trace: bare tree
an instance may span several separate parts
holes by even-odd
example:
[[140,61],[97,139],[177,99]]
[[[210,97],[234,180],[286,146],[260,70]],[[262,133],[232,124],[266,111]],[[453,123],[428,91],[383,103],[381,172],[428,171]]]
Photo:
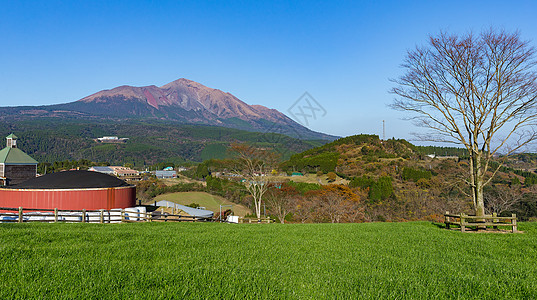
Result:
[[430,36],[428,46],[409,51],[403,65],[406,72],[400,79],[392,80],[398,85],[391,90],[397,97],[391,107],[396,109],[414,113],[413,119],[417,125],[433,130],[425,134],[417,135],[421,140],[462,144],[467,150],[470,157],[468,183],[471,188],[473,204],[477,216],[482,216],[485,212],[483,190],[502,165],[491,165],[494,156],[502,153],[508,155],[521,150],[537,137],[535,130],[536,121],[537,83],[535,49],[521,39],[518,33],[510,33],[490,29],[477,36],[471,33],[464,35],[449,35],[443,32],[437,36]]
[[271,212],[276,215],[281,224],[284,224],[285,218],[291,211],[295,205],[298,193],[295,189],[284,186],[277,187],[273,186],[267,191],[265,199],[270,208]]
[[233,144],[231,149],[237,156],[237,160],[239,163],[234,173],[243,178],[246,188],[253,198],[257,219],[261,217],[262,198],[269,188],[271,172],[277,162],[277,155],[268,149],[258,148],[243,144]]
[[492,188],[488,191],[484,191],[485,208],[488,213],[494,213],[501,214],[502,212],[511,210],[518,204],[522,201],[524,197],[524,193],[521,187],[511,187],[500,184],[492,185]]
[[292,211],[294,213],[294,217],[302,223],[305,223],[313,219],[318,206],[318,201],[316,197],[311,197],[313,198],[299,196],[297,199],[297,202]]
[[359,205],[360,199],[360,195],[355,194],[349,187],[342,185],[331,184],[333,185],[327,185],[317,192],[318,208],[317,206],[318,213],[323,219],[327,218],[333,223],[339,223],[346,220],[356,220],[360,219],[360,215],[363,211],[363,207]]

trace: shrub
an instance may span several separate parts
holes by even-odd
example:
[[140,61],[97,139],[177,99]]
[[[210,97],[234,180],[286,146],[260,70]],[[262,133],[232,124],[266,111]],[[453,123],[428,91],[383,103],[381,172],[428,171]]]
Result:
[[337,177],[336,173],[332,172],[329,172],[327,175],[328,180],[329,182],[333,182],[335,181]]
[[429,179],[421,178],[416,182],[416,184],[417,186],[423,189],[429,188],[431,186],[430,181]]
[[393,193],[392,178],[389,176],[383,176],[378,179],[378,181],[373,184],[369,192],[369,198],[376,201],[380,200],[384,200],[391,196]]
[[421,179],[430,179],[432,175],[430,171],[415,169],[409,167],[405,167],[402,172],[402,176],[403,180],[410,180],[416,182]]
[[374,180],[367,176],[359,176],[361,177],[356,177],[352,179],[349,183],[349,187],[358,187],[363,189],[368,188],[370,188],[375,182]]

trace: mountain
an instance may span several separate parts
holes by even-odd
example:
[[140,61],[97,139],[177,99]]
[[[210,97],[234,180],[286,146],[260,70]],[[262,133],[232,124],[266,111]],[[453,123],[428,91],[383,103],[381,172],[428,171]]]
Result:
[[101,91],[74,102],[56,105],[27,107],[6,107],[0,108],[0,120],[20,120],[40,118],[60,118],[97,120],[101,119],[112,120],[123,120],[128,119],[149,120],[187,124],[195,124],[210,125],[254,131],[279,133],[302,139],[310,139],[333,140],[334,136],[312,131],[296,122],[277,110],[258,105],[249,105],[229,93],[207,87],[199,83],[182,78],[159,87],[153,85],[143,87],[123,86]]

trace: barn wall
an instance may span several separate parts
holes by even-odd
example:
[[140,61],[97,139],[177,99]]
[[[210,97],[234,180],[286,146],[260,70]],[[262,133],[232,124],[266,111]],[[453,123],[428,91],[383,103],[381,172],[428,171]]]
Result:
[[0,189],[0,207],[9,207],[14,208],[19,207],[30,208],[47,209],[80,210],[84,209],[91,210],[134,207],[136,204],[136,191],[134,186],[125,187],[94,189],[67,189],[63,190],[59,189],[42,190],[8,189]]
[[37,173],[37,165],[11,165],[7,164],[5,167],[5,175],[4,177],[8,178],[8,185],[14,185],[20,183],[32,178],[35,178]]

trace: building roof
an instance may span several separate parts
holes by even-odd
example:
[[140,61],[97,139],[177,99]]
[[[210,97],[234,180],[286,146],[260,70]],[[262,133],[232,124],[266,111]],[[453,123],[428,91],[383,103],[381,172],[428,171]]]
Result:
[[155,172],[155,174],[174,174],[178,173],[174,170],[158,170],[153,172]]
[[38,177],[30,179],[17,185],[9,186],[7,188],[20,189],[68,189],[91,188],[105,188],[129,186],[129,184],[116,177],[98,172],[76,170],[72,171],[66,171],[48,174]]
[[7,147],[1,150],[0,151],[0,163],[7,164],[37,164],[38,162],[34,159],[25,153],[21,150],[17,148],[16,148]]
[[113,173],[114,171],[113,169],[107,166],[94,166],[89,169],[98,172],[109,173]]
[[113,171],[118,175],[138,175],[139,172],[135,170],[129,169],[121,169]]
[[7,136],[6,139],[10,138],[13,139],[18,139],[18,137],[13,134],[11,134]]

